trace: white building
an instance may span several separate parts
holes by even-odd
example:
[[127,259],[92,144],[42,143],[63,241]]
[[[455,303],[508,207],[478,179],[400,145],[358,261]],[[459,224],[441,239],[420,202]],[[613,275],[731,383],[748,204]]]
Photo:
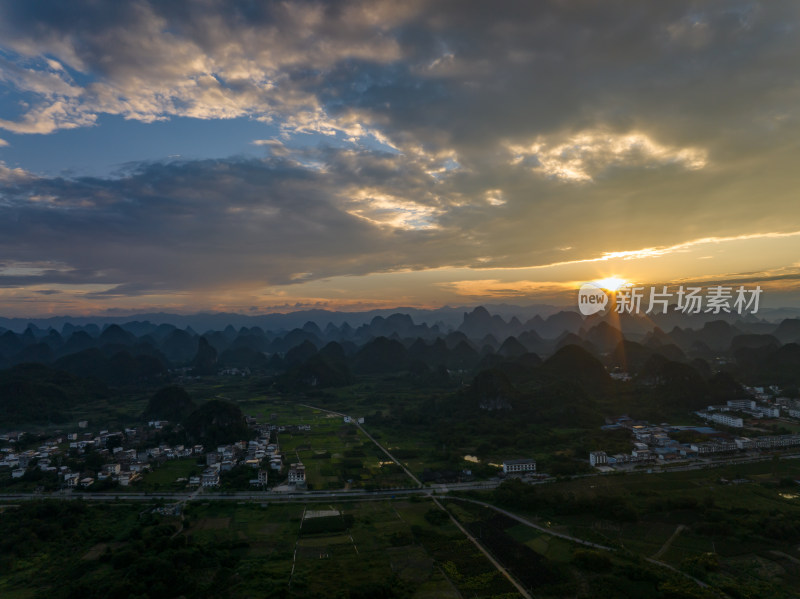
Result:
[[713,453],[715,450],[715,444],[708,442],[703,443],[690,444],[690,449],[700,455],[708,453]]
[[800,434],[789,434],[791,435],[765,436],[757,437],[755,440],[756,447],[763,449],[768,449],[794,446],[800,444]]
[[103,472],[108,475],[118,475],[121,470],[120,464],[116,463],[106,464],[103,467]]
[[268,470],[259,470],[257,478],[253,479],[250,479],[250,485],[256,487],[262,487],[267,485],[268,479]]
[[136,480],[139,474],[130,472],[120,472],[112,477],[113,480],[116,480],[120,486],[129,486],[132,481]]
[[203,487],[212,487],[219,486],[220,478],[219,471],[215,468],[208,468],[202,472],[201,483]]
[[290,465],[288,482],[291,484],[300,484],[305,483],[305,466],[301,463],[294,463]]
[[532,459],[519,459],[515,460],[507,460],[503,462],[503,472],[506,474],[515,473],[532,472],[536,472],[536,462]]
[[595,451],[589,453],[589,458],[591,466],[595,467],[596,466],[608,464],[608,457],[605,451]]
[[730,408],[735,409],[756,409],[756,402],[752,400],[744,399],[739,399],[737,400],[728,400],[726,405]]
[[737,428],[743,428],[743,418],[733,416],[723,413],[696,412],[700,417],[708,421],[709,420],[727,426]]
[[771,418],[775,418],[779,417],[780,412],[778,407],[774,407],[766,405],[755,405],[752,409],[756,412],[761,414],[766,417]]

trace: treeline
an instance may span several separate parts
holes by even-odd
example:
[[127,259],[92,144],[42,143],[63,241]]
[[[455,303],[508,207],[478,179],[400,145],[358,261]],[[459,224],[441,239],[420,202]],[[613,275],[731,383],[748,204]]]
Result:
[[245,416],[237,405],[228,401],[213,398],[198,407],[184,388],[177,386],[170,386],[158,390],[151,398],[142,416],[143,420],[167,420],[170,424],[159,434],[160,438],[173,444],[200,444],[210,447],[251,439],[254,435],[253,430],[248,427]]
[[[28,589],[38,588],[34,596],[51,599],[107,599],[195,597],[229,598],[235,569],[241,554],[240,544],[233,542],[199,543],[184,535],[175,535],[177,526],[153,514],[139,513],[142,507],[118,506],[89,506],[79,501],[26,502],[0,519],[0,573],[6,576],[14,573],[13,579]],[[38,567],[23,574],[19,566],[27,560],[35,560]]]
[[498,504],[509,508],[532,512],[546,512],[555,515],[566,515],[591,514],[599,518],[627,522],[632,522],[637,520],[639,516],[638,511],[628,499],[619,495],[602,495],[578,497],[572,494],[559,492],[543,492],[535,487],[524,483],[516,479],[512,479],[504,482],[493,491],[493,497]]
[[47,423],[61,423],[69,420],[69,410],[79,405],[98,400],[103,400],[109,398],[109,392],[105,385],[97,381],[80,377],[39,364],[24,364],[5,370],[0,370],[0,421],[7,425],[24,422]]
[[638,501],[619,494],[602,494],[578,496],[576,494],[560,492],[550,488],[544,490],[513,479],[504,482],[493,491],[493,498],[500,505],[513,509],[557,516],[591,515],[595,518],[620,522],[660,519],[665,513],[684,514],[691,530],[696,534],[720,538],[723,543],[750,543],[757,539],[768,544],[776,541],[792,543],[800,543],[800,521],[797,510],[768,510],[756,507],[727,509],[716,504],[711,494],[701,499],[690,495],[652,497]]

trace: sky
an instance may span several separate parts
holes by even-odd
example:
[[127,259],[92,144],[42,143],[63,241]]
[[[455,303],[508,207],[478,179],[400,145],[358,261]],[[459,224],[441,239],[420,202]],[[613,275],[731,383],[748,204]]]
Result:
[[345,310],[496,303],[573,303],[582,282],[614,276],[642,285],[761,285],[763,306],[800,306],[800,3],[793,1],[624,2],[620,1],[487,2],[475,1],[268,2],[205,0],[196,2],[0,0],[0,316],[32,316],[216,311],[258,313],[314,308]]

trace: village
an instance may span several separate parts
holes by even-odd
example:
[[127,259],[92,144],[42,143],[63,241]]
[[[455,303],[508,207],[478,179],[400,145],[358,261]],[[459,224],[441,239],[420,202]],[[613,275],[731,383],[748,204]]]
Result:
[[[279,434],[309,434],[313,425],[304,423],[288,425],[261,423],[247,415],[246,420],[254,438],[208,448],[200,444],[190,445],[160,443],[149,445],[149,439],[158,438],[159,432],[169,428],[169,421],[154,420],[140,426],[116,431],[102,430],[90,432],[88,421],[79,421],[77,432],[58,433],[31,448],[30,439],[35,434],[19,431],[0,434],[0,440],[7,444],[0,448],[0,469],[11,472],[11,482],[37,482],[36,491],[120,492],[142,490],[141,482],[149,475],[171,461],[182,460],[194,466],[192,474],[174,480],[173,490],[199,489],[213,491],[225,487],[226,473],[247,468],[252,472],[247,488],[240,485],[234,490],[286,492],[301,492],[311,489],[307,483],[306,468],[299,456],[289,460],[278,444]],[[548,476],[537,471],[536,461],[530,458],[505,459],[497,467],[497,480],[507,477],[518,477],[540,480]],[[421,478],[426,485],[474,481],[471,470],[449,474],[444,471],[425,470]],[[343,425],[364,424],[364,417],[342,416]]]
[[[601,450],[589,452],[589,463],[600,471],[623,470],[651,465],[677,464],[710,457],[717,458],[733,457],[745,452],[752,456],[764,451],[777,450],[800,446],[800,433],[772,434],[745,437],[714,429],[709,425],[714,424],[731,429],[747,428],[752,431],[767,432],[762,426],[766,418],[776,426],[781,416],[788,425],[800,418],[800,406],[796,400],[776,396],[779,391],[777,386],[764,387],[745,387],[746,391],[754,398],[729,400],[723,405],[710,405],[704,410],[696,411],[695,415],[706,422],[708,426],[673,426],[667,423],[656,425],[643,421],[637,421],[626,415],[606,423],[602,430],[630,429],[633,446],[631,454],[619,453],[611,455]],[[683,440],[688,436],[692,441]]]
[[[121,491],[133,485],[137,490],[148,489],[138,483],[167,462],[174,460],[190,461],[191,471],[170,481],[175,489],[233,489],[232,483],[225,485],[226,474],[238,469],[235,490],[305,491],[311,488],[307,483],[306,466],[294,450],[291,460],[281,451],[279,434],[303,434],[311,431],[312,424],[281,424],[259,423],[255,417],[246,416],[251,438],[213,447],[163,443],[159,433],[170,428],[170,422],[154,419],[135,427],[112,430],[91,431],[87,420],[77,421],[77,430],[66,432],[57,431],[52,437],[31,441],[35,433],[11,432],[0,435],[0,468],[11,472],[10,482],[42,482],[34,487],[43,491]],[[800,446],[800,434],[785,428],[800,417],[800,408],[795,401],[777,396],[777,387],[746,388],[752,398],[731,400],[694,413],[705,425],[675,425],[635,420],[627,415],[607,420],[602,429],[608,431],[623,429],[630,431],[632,446],[630,453],[612,453],[599,449],[589,453],[589,464],[601,473],[656,467],[677,467],[717,460],[756,458],[762,453]],[[505,459],[498,467],[498,477],[521,476],[542,479],[548,475],[537,472],[535,459]],[[451,473],[427,470],[420,476],[425,484],[472,481],[471,471]],[[343,415],[343,425],[362,426],[364,419]],[[737,429],[748,430],[748,436],[735,434]],[[249,478],[242,476],[244,468],[250,474]]]
[[271,441],[287,429],[310,430],[310,424],[291,427],[256,423],[255,419],[248,418],[248,424],[257,438],[219,446],[210,450],[201,445],[188,446],[160,444],[138,450],[153,433],[169,424],[165,421],[149,421],[146,426],[115,431],[101,430],[97,432],[88,432],[89,421],[78,421],[79,431],[54,435],[35,448],[16,450],[14,446],[23,442],[26,436],[26,432],[13,432],[0,435],[0,440],[10,444],[0,449],[0,468],[10,468],[12,479],[20,479],[35,470],[58,478],[60,489],[88,489],[94,486],[106,489],[112,486],[128,487],[168,460],[194,458],[205,466],[200,474],[188,477],[185,482],[188,487],[219,487],[222,475],[237,466],[252,467],[251,487],[267,489],[270,471],[277,478],[284,474],[289,485],[301,489],[305,486],[305,472],[302,463],[285,464],[277,442]]

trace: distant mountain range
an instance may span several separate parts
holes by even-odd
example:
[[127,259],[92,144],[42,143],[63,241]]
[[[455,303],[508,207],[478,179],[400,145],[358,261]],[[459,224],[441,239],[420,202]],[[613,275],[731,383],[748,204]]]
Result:
[[[277,326],[297,322],[309,313],[255,317],[208,315],[218,320],[219,328],[197,329],[186,322],[202,322],[204,316],[182,317],[183,322],[170,323],[139,319],[118,323],[64,322],[60,329],[29,323],[22,332],[0,329],[0,369],[24,363],[44,363],[80,376],[92,376],[110,385],[134,383],[163,375],[171,368],[184,367],[199,375],[213,374],[222,368],[248,368],[275,373],[292,373],[308,380],[344,384],[351,379],[350,371],[368,373],[414,368],[414,364],[468,371],[500,361],[535,354],[537,362],[572,344],[608,361],[621,356],[632,363],[645,362],[654,352],[670,360],[686,362],[696,359],[712,361],[722,356],[731,360],[740,359],[750,365],[763,359],[763,352],[800,342],[800,319],[784,319],[777,323],[749,317],[673,313],[651,317],[626,315],[584,316],[568,310],[540,314],[505,317],[481,306],[462,313],[455,323],[451,308],[425,312],[430,322],[420,321],[409,313],[376,314],[366,321],[364,312],[352,323],[344,318],[353,314],[325,312],[322,320],[307,320],[292,328],[265,328],[251,323],[268,318]],[[233,317],[246,319],[252,325],[236,327],[228,321]],[[447,324],[441,317],[448,313],[452,324]]]
[[[34,416],[56,423],[80,396],[103,398],[111,387],[148,387],[174,383],[181,375],[205,376],[249,370],[280,391],[304,391],[351,385],[359,375],[392,374],[422,387],[453,391],[472,381],[468,393],[453,400],[475,411],[537,410],[556,423],[576,418],[582,422],[594,422],[602,415],[595,399],[610,396],[612,373],[627,372],[634,385],[624,392],[634,398],[655,398],[663,419],[672,410],[685,411],[708,405],[710,400],[740,397],[740,384],[778,385],[794,398],[800,385],[800,318],[786,318],[776,322],[748,317],[672,313],[651,318],[627,315],[583,316],[568,309],[547,314],[497,313],[481,306],[463,312],[449,325],[441,317],[422,322],[409,313],[375,314],[365,322],[363,313],[352,323],[339,314],[338,325],[327,312],[321,321],[308,320],[291,329],[221,324],[219,328],[197,329],[187,324],[132,320],[120,323],[64,322],[59,329],[30,323],[22,331],[0,330],[0,409],[7,424]],[[278,320],[283,325],[299,320]]]
[[[0,317],[0,332],[7,330],[22,332],[31,324],[40,329],[61,329],[68,324],[78,327],[94,324],[101,328],[113,324],[138,322],[156,324],[170,324],[180,328],[189,327],[197,331],[220,330],[230,325],[237,329],[243,327],[258,327],[264,330],[287,331],[301,327],[310,321],[323,328],[329,323],[338,327],[345,323],[355,327],[370,323],[376,316],[387,317],[397,314],[408,315],[417,323],[439,326],[441,330],[454,330],[463,324],[464,314],[473,312],[476,306],[465,306],[455,307],[445,306],[437,309],[425,309],[402,307],[355,312],[330,311],[326,310],[302,310],[286,313],[251,315],[236,313],[200,313],[189,315],[159,312],[134,314],[127,316],[56,316],[44,318],[10,318]],[[546,304],[538,304],[522,306],[507,304],[483,304],[484,310],[508,323],[514,320],[525,323],[537,317],[545,319],[560,312],[572,312],[578,315],[574,306],[558,306]],[[652,322],[662,328],[702,326],[704,322],[721,319],[735,322],[740,316],[723,314],[718,315],[704,314],[689,316],[677,313],[666,315],[659,315],[643,320]],[[788,318],[800,318],[800,308],[787,307],[774,309],[766,308],[760,310],[756,317],[747,316],[749,322],[770,322],[775,323]],[[472,320],[486,319],[482,314]],[[516,330],[512,324],[511,330]]]

